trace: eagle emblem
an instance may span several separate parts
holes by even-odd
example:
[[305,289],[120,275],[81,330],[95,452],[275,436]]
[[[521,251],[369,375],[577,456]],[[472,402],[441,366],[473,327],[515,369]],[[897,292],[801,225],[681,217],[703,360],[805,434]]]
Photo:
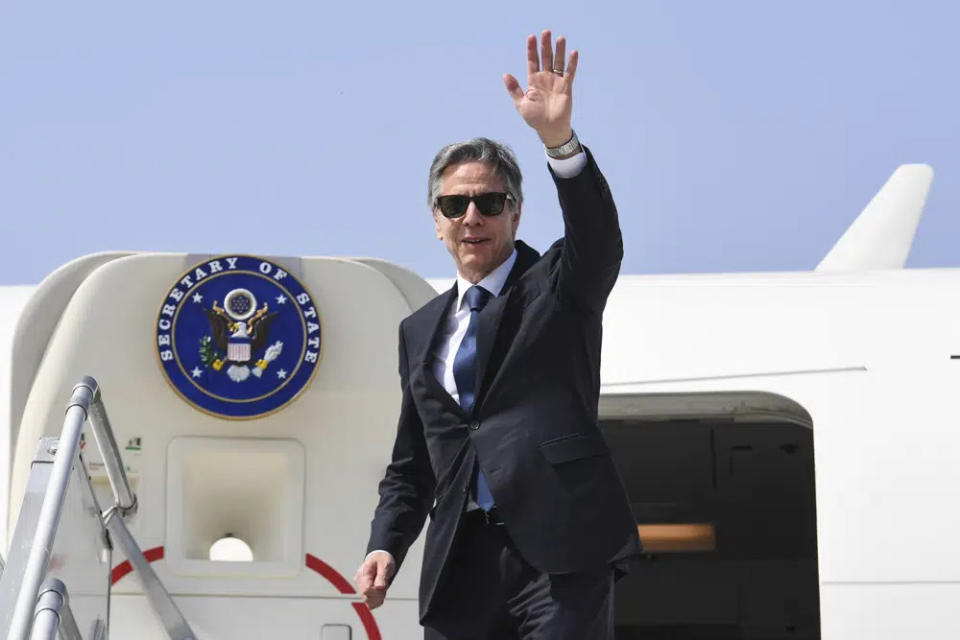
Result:
[[[215,299],[210,309],[204,308],[210,324],[211,334],[201,339],[200,352],[201,361],[218,372],[227,364],[226,374],[237,384],[244,381],[252,374],[260,378],[271,362],[281,355],[284,343],[278,340],[268,347],[267,343],[271,323],[278,313],[269,311],[269,305],[265,302],[258,310],[256,297],[248,289],[236,288],[225,295],[222,308]],[[250,369],[249,364],[255,353],[260,357]]]
[[191,404],[208,413],[233,419],[254,418],[276,411],[295,399],[308,385],[316,372],[321,352],[321,328],[320,315],[312,297],[290,268],[257,256],[227,255],[196,264],[183,274],[166,294],[156,323],[156,348],[162,370],[175,391]]

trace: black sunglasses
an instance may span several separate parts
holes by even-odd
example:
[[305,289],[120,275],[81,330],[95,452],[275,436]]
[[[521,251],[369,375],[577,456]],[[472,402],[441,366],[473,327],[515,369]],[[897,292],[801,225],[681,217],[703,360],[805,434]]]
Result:
[[461,217],[465,214],[471,200],[483,216],[495,216],[501,214],[507,200],[514,201],[510,194],[501,192],[489,192],[472,196],[462,195],[443,195],[437,197],[435,206],[439,208],[442,214],[446,217],[452,219]]

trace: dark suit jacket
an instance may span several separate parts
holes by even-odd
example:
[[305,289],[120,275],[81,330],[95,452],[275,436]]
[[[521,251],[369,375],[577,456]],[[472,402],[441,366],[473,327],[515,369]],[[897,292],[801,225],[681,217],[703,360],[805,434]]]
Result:
[[476,464],[483,470],[509,534],[523,557],[540,572],[559,573],[596,569],[639,552],[637,529],[622,485],[598,427],[597,410],[600,381],[601,316],[608,295],[618,275],[622,245],[616,209],[605,180],[588,151],[588,166],[577,176],[566,180],[555,176],[566,232],[543,256],[518,240],[518,256],[501,293],[480,312],[477,339],[477,393],[474,411],[467,415],[433,375],[432,355],[438,330],[457,297],[456,285],[409,316],[400,325],[399,352],[402,404],[392,460],[379,487],[380,499],[373,521],[368,550],[383,549],[392,553],[399,566],[430,513],[420,588],[420,616],[426,618],[464,509]]

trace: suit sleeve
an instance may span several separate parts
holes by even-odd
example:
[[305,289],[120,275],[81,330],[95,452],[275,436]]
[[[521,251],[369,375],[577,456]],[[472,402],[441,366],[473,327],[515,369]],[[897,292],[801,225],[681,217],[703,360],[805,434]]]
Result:
[[618,275],[623,254],[623,247],[617,212],[610,190],[590,151],[585,148],[588,163],[579,174],[570,178],[560,178],[551,170],[558,192],[558,196],[563,215],[565,231],[559,268],[558,292],[562,299],[590,313],[601,314]]
[[424,437],[422,424],[410,390],[408,357],[406,352],[403,328],[401,323],[399,346],[399,372],[401,381],[402,399],[397,431],[391,461],[379,486],[379,501],[371,526],[371,534],[367,549],[368,553],[374,550],[385,550],[392,554],[398,570],[410,546],[419,534],[434,497],[435,481]]

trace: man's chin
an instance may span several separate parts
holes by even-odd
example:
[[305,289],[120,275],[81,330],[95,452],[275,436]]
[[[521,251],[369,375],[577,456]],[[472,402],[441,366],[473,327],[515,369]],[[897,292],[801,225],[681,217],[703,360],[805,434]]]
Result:
[[473,276],[477,276],[477,281],[491,272],[496,267],[489,258],[482,259],[478,256],[464,256],[460,264],[460,270],[463,275],[468,277]]
[[460,271],[465,275],[479,275],[480,278],[484,277],[493,271],[509,257],[510,252],[503,252],[503,255],[499,255],[494,252],[493,247],[489,247],[484,244],[468,253],[460,255],[459,266]]
[[461,257],[461,263],[464,267],[474,269],[480,269],[490,264],[491,260],[490,256],[482,255],[475,253],[471,253]]

